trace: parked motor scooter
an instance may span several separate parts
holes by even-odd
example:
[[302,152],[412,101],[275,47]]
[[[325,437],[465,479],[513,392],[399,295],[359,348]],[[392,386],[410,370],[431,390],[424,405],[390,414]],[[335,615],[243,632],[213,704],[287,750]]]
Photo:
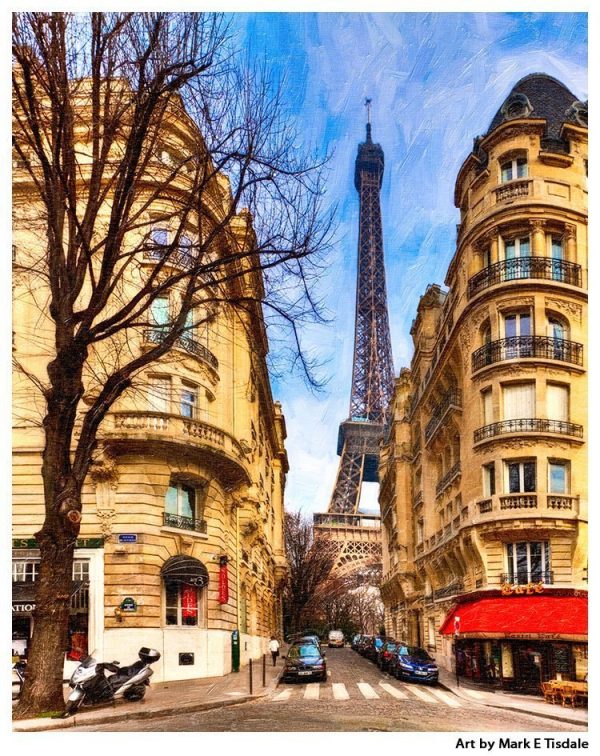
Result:
[[15,663],[12,668],[12,699],[14,700],[19,698],[22,692],[27,664],[26,659],[21,659]]
[[[88,705],[106,703],[121,697],[129,701],[138,701],[144,698],[149,679],[154,672],[149,666],[159,660],[161,655],[157,650],[142,647],[138,653],[140,660],[131,665],[120,667],[117,661],[110,663],[99,663],[91,656],[84,658],[72,674],[69,684],[73,689],[67,700],[65,711],[63,717],[67,718],[77,712],[84,702]],[[106,677],[106,671],[113,673]]]

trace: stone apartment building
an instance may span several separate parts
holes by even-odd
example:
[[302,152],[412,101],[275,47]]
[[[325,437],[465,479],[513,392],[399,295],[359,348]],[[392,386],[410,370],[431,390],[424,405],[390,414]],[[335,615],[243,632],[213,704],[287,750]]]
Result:
[[393,637],[428,648],[441,665],[475,681],[528,691],[538,691],[540,679],[583,679],[587,673],[587,192],[587,107],[561,83],[545,74],[532,74],[518,81],[461,167],[455,183],[455,203],[460,212],[456,250],[445,277],[445,290],[433,283],[421,298],[411,331],[415,348],[410,368],[402,370],[396,382],[389,435],[384,444],[380,468],[384,571],[382,589],[386,612],[386,629]]
[[[269,636],[282,633],[281,584],[288,572],[283,539],[284,489],[288,465],[284,444],[286,432],[281,406],[273,400],[266,364],[268,344],[260,305],[242,312],[227,305],[227,297],[244,291],[260,297],[261,273],[245,271],[222,286],[222,305],[211,305],[210,317],[198,317],[199,328],[190,327],[166,356],[146,369],[133,388],[114,405],[100,427],[98,452],[83,492],[83,516],[75,557],[66,675],[88,651],[101,659],[132,663],[140,646],[156,647],[163,656],[154,669],[158,681],[226,674],[231,670],[231,633],[239,627],[242,664],[266,651]],[[14,371],[13,493],[13,654],[26,654],[32,630],[39,555],[34,535],[43,523],[44,505],[41,469],[43,399],[23,370]],[[13,355],[29,374],[42,380],[53,349],[52,325],[44,306],[46,294],[38,256],[43,247],[43,226],[28,172],[18,160],[14,161],[13,310]],[[148,181],[162,179],[184,155],[191,154],[200,137],[182,107],[173,107],[165,121],[162,146],[148,167]],[[155,344],[165,317],[180,293],[176,286],[160,302],[156,299],[146,325],[129,334],[127,346],[134,352]],[[166,221],[155,222],[149,234],[150,243],[126,283],[125,297],[135,291],[135,275],[149,275],[174,231]],[[227,244],[253,244],[250,215],[243,212],[231,220],[226,241],[213,253],[227,255]],[[199,228],[193,214],[179,240],[180,250],[169,259],[173,268],[185,268]],[[214,213],[226,213],[231,199],[227,178],[218,175],[206,200]],[[86,378],[89,392],[111,353],[96,351]],[[171,185],[174,193],[189,191],[183,170]],[[84,178],[89,154],[82,136],[80,171]],[[155,207],[149,207],[143,218],[151,225]],[[171,199],[162,197],[161,218]],[[250,256],[240,265],[254,266]],[[85,396],[79,416],[86,411]]]

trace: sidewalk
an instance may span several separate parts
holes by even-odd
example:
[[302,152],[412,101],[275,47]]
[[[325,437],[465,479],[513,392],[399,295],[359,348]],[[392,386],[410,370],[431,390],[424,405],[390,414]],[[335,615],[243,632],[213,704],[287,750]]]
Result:
[[[67,719],[40,718],[13,721],[13,732],[31,732],[62,729],[85,725],[91,726],[131,719],[149,719],[154,717],[200,711],[237,704],[261,698],[274,691],[283,668],[281,656],[274,668],[269,655],[266,666],[266,687],[262,686],[262,658],[253,661],[253,694],[249,693],[249,666],[241,667],[239,673],[231,673],[226,676],[156,683],[151,683],[143,702],[128,702],[121,699],[111,704],[90,708],[82,708],[81,712]],[[65,698],[71,689],[65,685]]]
[[458,686],[455,675],[441,668],[439,674],[439,684],[453,693],[458,697],[472,704],[477,703],[482,705],[525,713],[571,724],[587,726],[588,722],[588,710],[580,708],[569,708],[547,703],[540,697],[508,693],[501,691],[482,690],[461,680]]

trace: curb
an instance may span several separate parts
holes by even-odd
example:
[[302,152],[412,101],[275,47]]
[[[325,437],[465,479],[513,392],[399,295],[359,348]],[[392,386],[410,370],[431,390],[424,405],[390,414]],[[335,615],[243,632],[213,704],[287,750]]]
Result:
[[455,691],[457,690],[439,681],[439,686],[447,690],[463,700],[502,710],[514,711],[522,714],[526,714],[560,722],[587,727],[588,721],[582,722],[581,720],[550,713],[533,711],[528,711],[510,704],[502,705],[485,701],[475,701],[471,699],[467,699]]
[[123,713],[116,711],[90,718],[88,713],[77,715],[67,719],[42,719],[14,720],[12,728],[13,732],[35,732],[73,728],[79,726],[91,726],[120,721],[127,719],[134,720],[150,719],[185,712],[190,713],[215,709],[245,703],[266,697],[278,686],[283,670],[265,686],[263,692],[245,695],[232,699],[218,699],[214,701],[174,705],[159,709],[147,709],[136,712],[129,712]]

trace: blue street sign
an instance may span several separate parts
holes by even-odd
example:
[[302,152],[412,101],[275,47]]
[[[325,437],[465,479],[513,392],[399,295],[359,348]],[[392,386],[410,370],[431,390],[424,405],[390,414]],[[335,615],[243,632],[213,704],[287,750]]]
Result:
[[137,543],[138,538],[137,534],[130,534],[126,533],[128,534],[118,534],[118,542],[121,543]]

